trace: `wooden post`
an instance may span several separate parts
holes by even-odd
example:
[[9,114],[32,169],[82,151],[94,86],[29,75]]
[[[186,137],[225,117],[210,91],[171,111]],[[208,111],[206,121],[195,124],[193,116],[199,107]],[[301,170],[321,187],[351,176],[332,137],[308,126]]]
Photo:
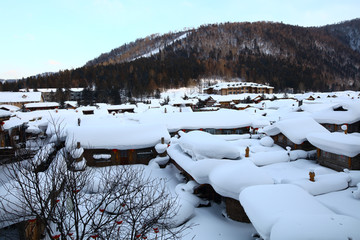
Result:
[[164,144],[164,137],[162,137],[161,140],[161,144]]
[[79,149],[80,149],[81,145],[80,142],[77,142],[77,144],[76,148]]
[[245,150],[245,157],[249,157],[249,147],[247,145],[247,148]]
[[348,157],[348,169],[352,169],[352,162],[351,157]]

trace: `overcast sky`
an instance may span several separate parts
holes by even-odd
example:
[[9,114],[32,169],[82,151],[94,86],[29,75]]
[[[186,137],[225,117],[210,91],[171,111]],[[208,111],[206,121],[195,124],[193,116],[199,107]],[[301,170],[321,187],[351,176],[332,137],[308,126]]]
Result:
[[360,0],[303,0],[299,1],[285,0],[192,0],[92,0],[1,0],[0,5],[0,79],[9,79],[26,77],[45,72],[52,72],[84,66],[87,61],[124,44],[155,33],[162,33],[173,32],[206,24],[213,23],[253,21],[270,21],[303,26],[320,26],[335,23],[360,17]]

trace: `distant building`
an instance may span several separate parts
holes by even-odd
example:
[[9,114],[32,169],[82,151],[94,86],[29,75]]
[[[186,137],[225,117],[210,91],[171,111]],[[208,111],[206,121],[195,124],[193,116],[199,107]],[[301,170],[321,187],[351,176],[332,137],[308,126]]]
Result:
[[256,83],[248,82],[222,82],[224,83],[219,83],[215,85],[209,86],[210,87],[203,89],[204,93],[210,94],[227,95],[236,94],[249,93],[272,94],[273,92],[274,87],[273,87],[266,85]]
[[44,101],[41,92],[0,92],[0,105],[5,104],[12,105],[16,106],[20,108],[25,104],[32,103],[37,103],[42,102]]

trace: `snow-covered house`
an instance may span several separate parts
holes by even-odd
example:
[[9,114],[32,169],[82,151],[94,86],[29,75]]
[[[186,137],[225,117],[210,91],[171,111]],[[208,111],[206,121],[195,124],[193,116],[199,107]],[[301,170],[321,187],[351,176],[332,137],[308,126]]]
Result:
[[181,136],[177,143],[172,142],[168,150],[171,161],[188,179],[197,182],[197,187],[193,190],[197,194],[215,201],[224,201],[226,208],[226,212],[229,217],[237,221],[248,222],[248,218],[238,200],[238,195],[243,188],[254,185],[263,184],[273,184],[273,179],[265,173],[265,171],[255,165],[251,160],[245,159],[240,159],[240,153],[238,148],[231,143],[217,136],[205,132],[198,131],[194,131],[187,133],[180,132]]
[[274,143],[284,148],[288,146],[293,149],[297,149],[308,150],[315,149],[315,147],[310,144],[307,139],[307,135],[310,133],[320,132],[321,133],[325,133],[330,132],[322,126],[313,119],[309,117],[299,116],[296,118],[292,118],[286,119],[279,121],[272,125],[264,128],[263,132],[274,139]]
[[360,235],[359,229],[360,223],[359,219],[349,216],[338,214],[322,204],[311,195],[300,187],[290,184],[277,184],[273,185],[266,185],[252,186],[245,189],[240,194],[239,199],[253,225],[263,240],[308,239],[317,239],[321,240],[334,239],[359,239]]
[[80,126],[69,129],[66,140],[66,145],[68,149],[73,149],[79,144],[83,150],[83,156],[86,160],[86,164],[89,166],[97,166],[99,167],[113,165],[140,164],[146,164],[157,155],[155,148],[157,144],[161,143],[161,139],[164,138],[164,142],[168,143],[170,136],[165,126],[157,124],[126,124],[120,123],[117,125],[103,122],[104,125],[100,128],[84,124]]
[[110,113],[114,113],[112,112],[118,113],[122,113],[127,112],[134,113],[134,111],[136,107],[136,105],[132,104],[122,104],[120,105],[110,105],[106,107],[109,114]]
[[238,134],[249,133],[249,127],[256,128],[263,127],[269,125],[269,121],[261,121],[266,119],[260,116],[246,113],[247,112],[226,109],[222,109],[218,111],[196,112],[182,112],[158,114],[144,114],[136,116],[131,116],[131,118],[142,123],[163,123],[167,128],[172,137],[180,130],[187,132],[194,130],[199,130],[214,134]]
[[339,131],[343,131],[341,128],[342,124],[347,126],[347,132],[351,133],[354,132],[360,132],[360,102],[356,100],[356,101],[334,104],[327,108],[316,112],[312,113],[312,117],[330,131],[333,132]]
[[43,102],[43,98],[41,92],[0,92],[0,104],[5,104],[14,105],[21,108],[24,104],[31,103]]
[[59,108],[60,104],[56,102],[41,102],[39,103],[30,103],[24,104],[25,109],[30,111],[43,110],[48,110],[55,109]]
[[307,138],[311,144],[317,147],[317,151],[318,159],[319,163],[330,168],[340,171],[344,169],[360,170],[360,136],[357,134],[346,134],[338,132],[332,133],[312,133],[307,135]]
[[204,92],[210,94],[231,95],[231,94],[252,93],[265,93],[272,94],[273,92],[274,87],[273,87],[266,85],[256,83],[248,82],[222,82],[224,83],[219,83],[215,85],[210,86],[207,88],[203,89]]

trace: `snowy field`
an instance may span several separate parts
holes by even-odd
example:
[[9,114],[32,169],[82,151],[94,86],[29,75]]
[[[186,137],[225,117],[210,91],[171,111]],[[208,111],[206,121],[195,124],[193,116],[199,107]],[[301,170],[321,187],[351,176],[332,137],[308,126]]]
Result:
[[[192,88],[168,91],[162,94],[162,98],[170,97],[169,105],[161,105],[162,100],[152,99],[150,105],[142,104],[135,106],[134,113],[108,113],[108,104],[100,104],[96,107],[91,107],[95,114],[85,115],[81,111],[90,107],[82,107],[77,109],[24,112],[12,112],[10,119],[4,122],[3,129],[10,130],[23,124],[27,126],[27,133],[40,136],[42,148],[34,157],[34,162],[38,165],[55,151],[55,141],[65,141],[65,147],[70,149],[77,142],[81,142],[81,150],[70,152],[74,158],[81,156],[84,148],[115,149],[134,149],[154,147],[159,155],[166,150],[169,157],[157,157],[145,165],[131,167],[141,167],[152,178],[165,180],[167,189],[172,198],[176,199],[180,207],[176,221],[188,223],[192,227],[184,231],[182,239],[234,240],[259,239],[341,239],[360,239],[360,171],[354,170],[336,171],[318,164],[316,148],[351,157],[360,156],[360,132],[345,134],[347,126],[360,121],[360,92],[312,93],[291,95],[289,99],[264,100],[240,111],[227,109],[207,112],[194,112],[185,104],[207,98]],[[193,193],[195,188],[203,184],[208,184],[220,195],[240,202],[252,223],[243,223],[232,220],[227,216],[224,202],[217,203],[200,198]],[[313,150],[302,150],[279,147],[270,136],[276,136],[280,132],[294,144],[300,146],[307,141],[313,144]],[[246,128],[250,133],[215,135],[208,133],[204,129],[239,129]],[[167,162],[170,158],[195,180],[187,182],[179,170],[171,163],[164,168],[159,166]],[[12,180],[6,177],[6,167],[0,164],[0,183],[5,184]],[[335,124],[341,126],[334,134],[320,124]],[[26,142],[29,148],[36,149],[39,139]],[[315,183],[309,180],[309,172],[315,173]],[[109,154],[99,154],[93,157],[110,158]],[[78,168],[86,167],[86,159],[83,160]],[[4,188],[0,188],[0,193],[3,197],[6,193]],[[244,99],[252,95],[242,94]],[[183,102],[181,107],[176,106],[178,102]],[[165,144],[159,143],[163,136]],[[59,125],[61,134],[57,134]],[[181,99],[186,95],[189,99]],[[212,96],[215,100],[220,96]]]

